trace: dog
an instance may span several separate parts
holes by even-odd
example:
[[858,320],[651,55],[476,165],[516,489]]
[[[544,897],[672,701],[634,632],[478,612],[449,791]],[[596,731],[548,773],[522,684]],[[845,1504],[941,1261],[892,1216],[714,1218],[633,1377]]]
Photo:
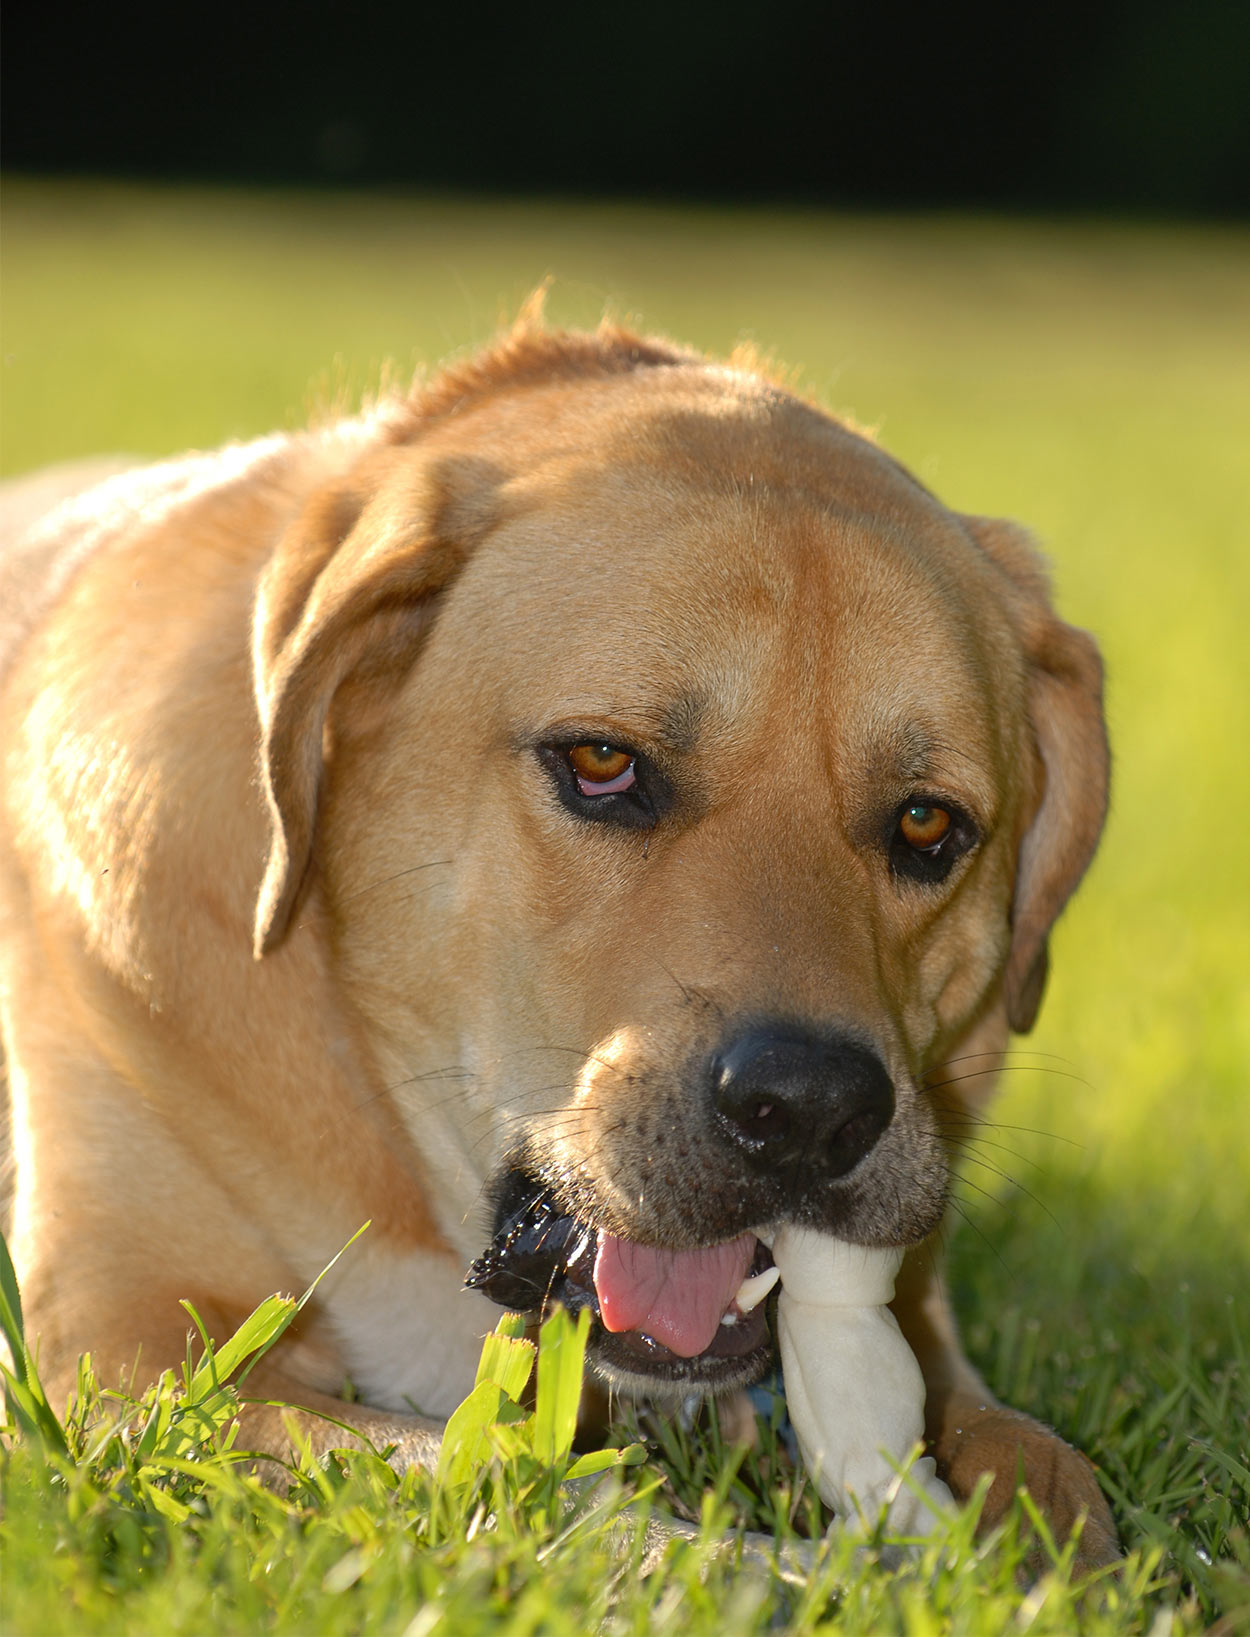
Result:
[[[103,1381],[142,1384],[186,1356],[186,1297],[220,1341],[270,1292],[305,1289],[366,1220],[372,1222],[249,1383],[257,1398],[302,1406],[314,1451],[341,1444],[344,1417],[400,1464],[435,1460],[440,1425],[466,1391],[499,1303],[591,1307],[593,1370],[614,1390],[662,1402],[738,1390],[770,1365],[768,1323],[735,1302],[742,1279],[768,1263],[754,1229],[791,1218],[860,1243],[910,1246],[893,1308],[926,1376],[929,1445],[957,1498],[993,1474],[983,1524],[1000,1519],[1022,1476],[1061,1534],[1083,1516],[1082,1566],[1116,1556],[1115,1529],[1089,1463],[1048,1429],[996,1402],[961,1351],[935,1251],[954,1156],[989,1092],[1010,1032],[1031,1028],[1045,983],[1047,935],[1096,848],[1106,805],[1108,762],[1096,645],[1056,616],[1037,552],[1013,524],[952,513],[873,442],[740,357],[726,364],[606,322],[596,333],[553,331],[532,307],[491,348],[351,420],[87,481],[77,469],[11,486],[0,592],[0,1005],[14,1116],[14,1257],[45,1380],[64,1396],[85,1350]],[[287,1448],[281,1412],[258,1402],[248,1413],[250,1448]]]

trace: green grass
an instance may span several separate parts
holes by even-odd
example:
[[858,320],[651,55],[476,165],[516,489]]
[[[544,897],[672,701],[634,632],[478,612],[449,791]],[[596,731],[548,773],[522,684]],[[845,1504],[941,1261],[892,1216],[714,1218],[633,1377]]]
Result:
[[[323,1464],[296,1455],[281,1493],[259,1481],[238,1435],[237,1413],[250,1365],[277,1339],[298,1308],[292,1299],[269,1298],[226,1345],[167,1375],[139,1401],[99,1390],[86,1361],[66,1424],[51,1416],[26,1339],[11,1264],[0,1246],[0,1326],[16,1366],[3,1374],[10,1425],[3,1438],[5,1630],[48,1634],[90,1631],[404,1633],[762,1632],[997,1631],[1026,1610],[1034,1630],[1059,1634],[1090,1615],[1113,1630],[1160,1582],[1161,1547],[1133,1554],[1121,1571],[1072,1587],[1073,1541],[1052,1541],[1028,1499],[992,1538],[975,1540],[976,1503],[900,1568],[882,1562],[883,1539],[830,1538],[800,1562],[796,1556],[821,1528],[817,1504],[779,1446],[780,1406],[767,1419],[750,1468],[722,1442],[714,1418],[694,1432],[661,1423],[650,1466],[628,1487],[619,1476],[647,1459],[643,1443],[573,1455],[588,1316],[551,1315],[536,1351],[519,1318],[507,1315],[484,1347],[476,1388],[449,1420],[437,1471],[395,1473],[378,1450],[345,1451]],[[661,1502],[693,1525],[656,1560],[646,1527]],[[1025,1553],[1041,1539],[1049,1568],[1022,1598],[1020,1579]],[[765,1526],[768,1539],[740,1547],[733,1532],[746,1521]],[[533,1408],[523,1401],[533,1375]]]
[[[556,318],[593,323],[605,304],[719,353],[748,336],[800,369],[807,389],[868,424],[951,504],[1027,520],[1048,545],[1064,612],[1097,632],[1107,657],[1116,787],[1104,849],[1053,942],[1054,979],[1038,1030],[1023,1046],[961,1194],[965,1221],[950,1235],[954,1282],[971,1350],[997,1390],[1078,1441],[1096,1460],[1130,1552],[1122,1575],[1078,1599],[1061,1568],[1029,1592],[1015,1584],[1022,1544],[951,1538],[901,1572],[836,1561],[804,1594],[715,1560],[697,1540],[646,1580],[606,1556],[594,1520],[574,1525],[519,1498],[491,1529],[467,1503],[448,1535],[430,1536],[427,1488],[361,1457],[277,1500],[219,1458],[168,1481],[189,1512],[176,1524],[130,1488],[116,1449],[56,1470],[31,1442],[8,1447],[4,1462],[2,1622],[6,1631],[572,1632],[821,1630],[851,1632],[1179,1632],[1250,1629],[1250,845],[1250,662],[1250,236],[1239,230],[985,220],[853,218],[571,205],[176,192],[17,181],[5,190],[1,458],[9,471],[87,451],[160,452],[265,431],[374,384],[387,357],[404,373],[481,339],[548,273]],[[788,1513],[791,1478],[771,1444],[737,1470],[707,1429],[674,1437],[629,1479],[719,1534],[731,1517],[763,1529]]]

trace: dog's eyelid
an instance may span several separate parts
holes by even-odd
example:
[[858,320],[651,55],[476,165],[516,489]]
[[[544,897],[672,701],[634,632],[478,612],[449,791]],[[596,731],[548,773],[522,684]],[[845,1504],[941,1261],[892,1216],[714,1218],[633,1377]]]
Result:
[[627,725],[613,716],[588,715],[558,719],[539,728],[515,733],[512,740],[518,747],[552,745],[568,749],[583,744],[608,744],[629,754],[646,756],[653,747],[663,754],[666,748],[662,738],[645,729]]
[[[959,864],[982,844],[983,832],[965,804],[928,790],[911,792],[894,810],[885,827],[883,838],[891,872],[896,880],[924,888],[935,888],[945,883]],[[934,831],[934,840],[926,843],[926,832]]]
[[536,729],[518,725],[508,737],[514,749],[537,748],[547,743],[568,746],[592,742],[607,743],[636,755],[645,756],[658,765],[670,765],[687,760],[700,746],[698,729],[703,708],[687,701],[664,704],[639,698],[631,700],[627,706],[600,710],[593,707],[557,718]]
[[992,821],[981,809],[981,803],[962,794],[957,794],[935,783],[919,783],[906,793],[893,810],[893,817],[896,821],[911,809],[939,809],[949,813],[953,830],[957,828],[972,835],[978,843],[992,828]]
[[[553,792],[564,810],[580,821],[603,823],[620,829],[652,829],[673,803],[672,788],[664,775],[646,755],[620,739],[598,731],[581,731],[532,743],[531,750],[548,775]],[[628,767],[617,777],[603,782],[603,788],[594,788],[599,781],[585,778],[586,769],[578,767],[573,752],[603,750],[614,751],[618,758],[628,758]]]

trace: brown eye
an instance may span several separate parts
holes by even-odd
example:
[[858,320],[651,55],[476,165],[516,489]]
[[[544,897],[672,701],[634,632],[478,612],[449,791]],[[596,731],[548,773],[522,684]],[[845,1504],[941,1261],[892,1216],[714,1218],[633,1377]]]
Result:
[[645,754],[606,738],[573,739],[572,734],[551,741],[535,743],[533,747],[552,780],[553,794],[573,819],[622,830],[652,830],[676,800],[668,779]]
[[626,791],[636,784],[635,759],[630,753],[610,744],[593,742],[572,746],[567,753],[569,763],[575,775],[580,793],[585,796],[603,795]]
[[891,869],[897,878],[935,888],[946,879],[959,860],[978,846],[981,838],[976,822],[962,809],[917,797],[896,811],[885,837]]
[[909,846],[920,851],[926,851],[939,845],[951,829],[952,817],[947,810],[941,807],[918,804],[905,808],[899,819],[899,832]]

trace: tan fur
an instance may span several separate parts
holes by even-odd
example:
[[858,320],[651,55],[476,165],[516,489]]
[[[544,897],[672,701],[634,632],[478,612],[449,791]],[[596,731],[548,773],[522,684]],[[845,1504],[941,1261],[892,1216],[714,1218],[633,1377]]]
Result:
[[[953,516],[875,446],[763,378],[609,326],[594,336],[551,334],[531,312],[498,347],[365,420],[117,478],[50,516],[0,584],[11,611],[0,666],[0,1009],[16,1119],[15,1253],[44,1372],[62,1395],[85,1348],[105,1377],[147,1378],[184,1356],[187,1296],[221,1336],[270,1291],[303,1289],[367,1218],[373,1227],[329,1278],[257,1389],[351,1419],[410,1459],[427,1459],[496,1310],[457,1285],[489,1234],[488,1181],[518,1156],[562,1180],[569,1202],[612,1231],[680,1247],[727,1237],[715,1146],[696,1118],[687,1069],[728,1017],[777,1014],[853,1028],[880,1053],[898,1089],[895,1120],[850,1183],[860,1237],[912,1243],[938,1221],[947,1184],[946,1121],[972,1113],[991,1078],[930,1095],[923,1084],[964,1053],[998,1054],[1040,1001],[1046,934],[1093,852],[1105,806],[1106,762],[1094,645],[1054,616],[1034,551],[1011,526]],[[993,1516],[1009,1497],[1018,1464],[1061,1530],[1087,1510],[1086,1561],[1114,1554],[1110,1520],[1085,1462],[1047,1430],[997,1407],[962,1356],[930,1247],[912,1254],[897,1308],[930,1382],[930,1432],[957,1493],[996,1470]],[[565,731],[643,748],[678,791],[674,810],[646,834],[577,822],[558,805],[535,749]],[[903,891],[885,866],[880,826],[916,789],[947,791],[980,819],[983,841],[942,890]],[[258,1411],[251,1436],[277,1449],[278,1417]],[[373,1408],[335,1399],[349,1374]]]

